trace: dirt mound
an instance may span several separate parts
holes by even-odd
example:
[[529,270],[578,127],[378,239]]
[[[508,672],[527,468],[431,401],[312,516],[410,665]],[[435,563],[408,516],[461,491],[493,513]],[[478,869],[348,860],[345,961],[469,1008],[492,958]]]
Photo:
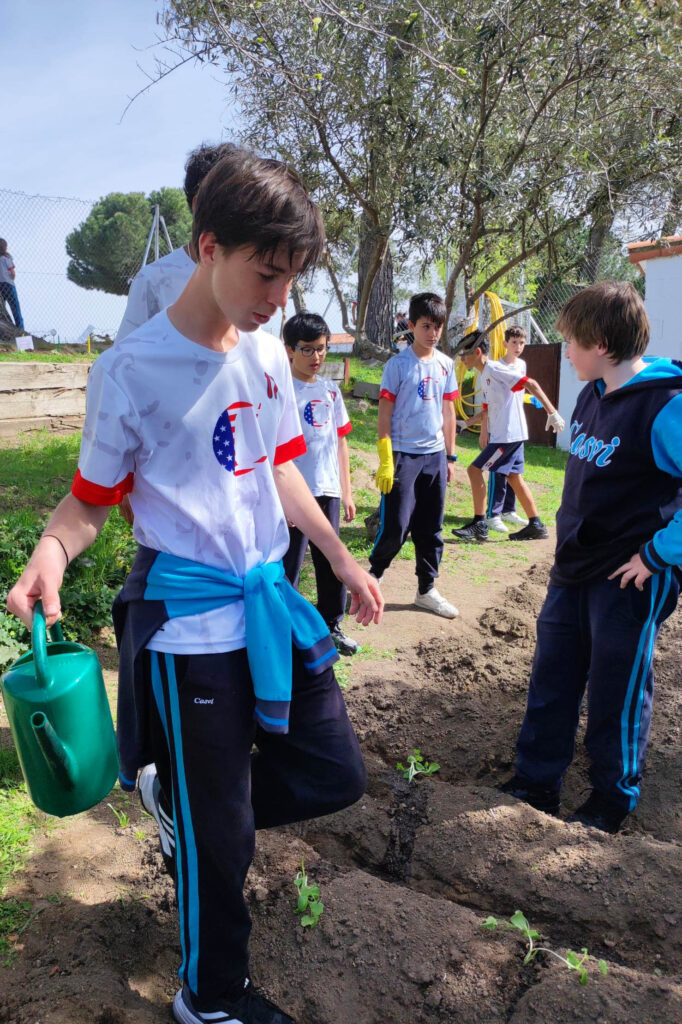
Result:
[[[523,713],[537,615],[546,587],[547,560],[531,567],[520,586],[516,569],[506,577],[515,583],[496,595],[495,610],[461,602],[462,620],[430,631],[413,612],[414,642],[405,634],[406,606],[396,603],[392,640],[400,645],[392,656],[366,662],[347,693],[348,706],[366,756],[369,778],[367,796],[343,813],[260,835],[246,889],[254,921],[252,960],[254,979],[302,1024],[351,1020],[357,1024],[508,1024],[588,1022],[607,1024],[678,1024],[682,1017],[682,883],[678,866],[682,833],[682,747],[680,731],[682,629],[679,614],[664,628],[657,658],[657,702],[641,806],[619,836],[611,837],[542,814],[502,794],[496,787],[511,769],[516,735]],[[35,918],[14,943],[15,963],[0,970],[0,1021],[24,1024],[146,1024],[168,1020],[168,1000],[177,987],[178,943],[172,890],[156,849],[155,830],[134,801],[128,809],[132,824],[121,831],[105,806],[45,834],[11,895],[30,901]],[[520,907],[548,946],[560,953],[583,948],[608,962],[608,976],[600,976],[593,961],[587,987],[548,953],[523,967],[524,943],[518,931],[485,932],[480,923],[489,914],[506,919]],[[320,885],[326,909],[316,929],[302,929],[296,916],[293,880],[303,858],[310,877]],[[437,775],[409,784],[395,768],[416,747],[441,765]],[[580,803],[587,787],[584,756],[580,752],[568,775],[563,798],[565,813]],[[408,598],[413,590],[411,566],[403,566],[401,583]]]

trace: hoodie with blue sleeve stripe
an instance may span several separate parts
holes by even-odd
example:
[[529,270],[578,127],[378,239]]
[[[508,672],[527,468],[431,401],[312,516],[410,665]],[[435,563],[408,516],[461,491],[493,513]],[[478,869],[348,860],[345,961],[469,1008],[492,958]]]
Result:
[[571,420],[569,453],[561,505],[557,517],[557,546],[550,581],[557,585],[573,585],[605,578],[638,552],[652,574],[682,563],[682,362],[662,359],[645,359],[645,368],[616,390],[606,393],[603,380],[586,385],[580,394]]

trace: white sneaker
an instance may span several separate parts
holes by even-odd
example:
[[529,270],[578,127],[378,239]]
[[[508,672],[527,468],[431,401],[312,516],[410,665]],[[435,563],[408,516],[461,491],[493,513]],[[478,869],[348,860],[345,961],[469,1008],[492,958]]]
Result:
[[511,512],[502,513],[501,519],[505,522],[520,526],[526,525],[528,524],[528,520],[519,515],[516,511],[509,511]]
[[435,587],[425,594],[421,594],[417,591],[414,604],[418,607],[446,618],[454,618],[459,614],[458,609],[444,598]]
[[151,763],[145,766],[140,773],[138,780],[138,789],[141,803],[144,810],[155,818],[159,829],[159,841],[163,858],[165,862],[174,861],[175,855],[175,838],[173,821],[160,806],[160,785],[155,764]]
[[502,533],[508,533],[508,528],[503,521],[501,516],[498,515],[487,518],[486,521],[489,529],[495,531]]

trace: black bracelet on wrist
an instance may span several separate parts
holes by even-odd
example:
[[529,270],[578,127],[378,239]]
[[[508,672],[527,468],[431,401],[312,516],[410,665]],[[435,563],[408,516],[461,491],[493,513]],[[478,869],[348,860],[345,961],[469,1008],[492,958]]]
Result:
[[57,535],[44,533],[41,539],[46,537],[50,537],[57,540],[63,551],[66,559],[66,566],[70,565],[70,559],[67,551],[64,544],[61,540]]
[[453,462],[453,463],[458,461],[458,456],[455,454],[450,455],[449,453],[446,457],[448,462]]

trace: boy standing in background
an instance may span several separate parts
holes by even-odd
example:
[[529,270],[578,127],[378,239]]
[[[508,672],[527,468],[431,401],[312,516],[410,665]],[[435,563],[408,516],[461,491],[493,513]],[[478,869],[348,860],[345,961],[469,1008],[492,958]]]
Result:
[[[296,464],[326,518],[338,535],[340,519],[340,505],[343,500],[345,522],[353,522],[355,509],[351,488],[349,455],[346,437],[352,428],[339,387],[318,374],[326,357],[330,335],[328,325],[320,315],[304,312],[291,317],[284,325],[283,338],[289,351],[295,395],[307,451],[296,459]],[[310,543],[317,588],[317,608],[328,626],[336,648],[343,655],[354,655],[358,649],[357,642],[343,633],[341,626],[346,608],[346,588],[333,572],[326,557],[314,544]],[[289,527],[290,545],[282,561],[287,578],[296,589],[309,540],[297,527]]]
[[528,516],[528,524],[519,531],[509,536],[509,540],[520,541],[544,539],[548,536],[547,529],[541,521],[531,493],[522,475],[524,464],[524,442],[528,436],[525,414],[523,410],[523,393],[524,389],[539,400],[548,415],[546,428],[559,432],[564,428],[564,422],[537,382],[518,372],[513,367],[501,362],[489,360],[489,337],[476,329],[464,338],[456,351],[467,369],[476,368],[481,375],[487,407],[488,442],[467,470],[471,486],[474,505],[474,517],[471,522],[452,531],[460,540],[484,542],[490,537],[485,513],[486,489],[484,471],[494,472],[506,478]]
[[377,446],[380,460],[375,482],[382,493],[380,509],[380,526],[369,558],[372,575],[380,580],[410,532],[415,546],[418,587],[414,605],[447,618],[455,618],[459,610],[440,594],[434,585],[443,551],[442,528],[447,484],[454,476],[456,422],[454,401],[458,396],[453,360],[436,349],[442,333],[446,312],[444,301],[434,293],[419,293],[411,298],[409,308],[409,327],[414,336],[414,343],[387,362],[382,377],[379,402]]

